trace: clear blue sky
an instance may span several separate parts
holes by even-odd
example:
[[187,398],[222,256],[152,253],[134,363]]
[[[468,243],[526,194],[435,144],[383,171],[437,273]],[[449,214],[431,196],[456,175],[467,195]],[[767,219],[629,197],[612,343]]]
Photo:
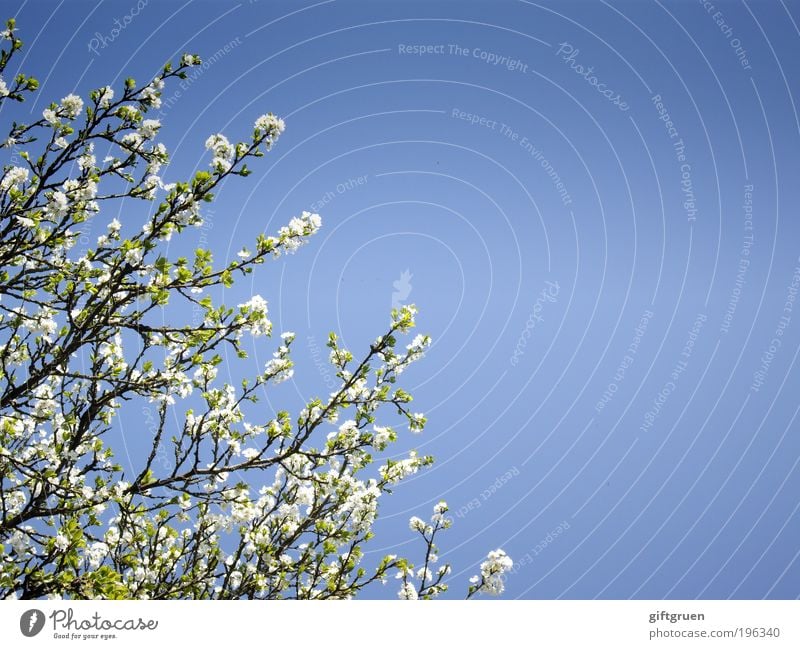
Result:
[[[455,513],[455,525],[442,539],[443,559],[454,563],[453,596],[461,595],[485,552],[501,546],[518,562],[507,595],[520,598],[797,598],[800,587],[798,367],[800,306],[791,301],[799,278],[798,195],[798,7],[778,2],[375,2],[167,1],[4,2],[5,13],[16,14],[26,48],[24,68],[43,82],[38,99],[24,107],[37,115],[48,101],[134,76],[142,81],[185,50],[209,61],[190,82],[165,90],[161,135],[174,157],[165,178],[180,179],[208,163],[202,144],[212,131],[243,138],[257,115],[270,110],[287,119],[285,136],[249,179],[230,181],[209,213],[210,230],[191,233],[173,252],[207,242],[218,256],[232,255],[261,232],[274,230],[303,208],[322,214],[325,229],[296,256],[268,267],[219,298],[233,305],[255,291],[268,298],[277,327],[297,331],[295,380],[268,395],[264,408],[296,406],[305,398],[329,391],[314,358],[330,329],[338,330],[353,351],[362,350],[385,327],[393,301],[417,303],[420,327],[436,341],[427,359],[403,377],[430,422],[422,438],[404,431],[399,447],[434,454],[439,462],[386,499],[368,562],[387,552],[414,553],[406,521],[444,497]],[[123,432],[133,450],[140,430],[127,423]],[[270,351],[262,346],[252,355],[260,365]],[[123,213],[122,222],[135,228],[138,215]],[[395,583],[371,596],[394,596]]]

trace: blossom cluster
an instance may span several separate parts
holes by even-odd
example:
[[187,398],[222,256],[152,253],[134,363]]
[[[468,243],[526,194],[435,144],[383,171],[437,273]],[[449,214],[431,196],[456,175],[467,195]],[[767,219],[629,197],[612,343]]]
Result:
[[[422,432],[427,417],[410,409],[411,395],[395,385],[400,375],[430,349],[430,337],[411,334],[417,312],[412,305],[394,311],[386,331],[357,359],[331,333],[328,345],[337,383],[326,397],[309,399],[296,417],[254,406],[262,394],[293,377],[292,331],[270,343],[273,330],[268,301],[257,293],[233,307],[213,303],[211,288],[229,286],[267,260],[295,251],[322,227],[320,215],[304,211],[271,235],[264,234],[227,264],[216,264],[211,251],[200,247],[187,257],[173,257],[165,241],[203,223],[203,208],[226,177],[249,175],[246,163],[270,150],[285,129],[284,121],[269,112],[257,118],[247,138],[235,143],[219,132],[206,139],[211,165],[185,181],[169,179],[168,149],[158,141],[164,126],[147,114],[160,106],[164,86],[201,61],[188,53],[143,86],[128,78],[118,89],[103,85],[84,98],[72,93],[47,106],[35,122],[13,124],[5,141],[22,147],[19,164],[6,167],[0,176],[0,216],[7,225],[0,243],[0,368],[6,381],[0,388],[0,598],[352,598],[365,586],[398,570],[401,598],[427,600],[446,591],[450,565],[439,565],[435,536],[452,525],[444,502],[436,504],[429,522],[414,518],[409,525],[425,545],[424,561],[416,568],[407,560],[390,554],[371,566],[363,559],[384,494],[434,461],[414,450],[400,454],[387,452],[405,430]],[[132,403],[142,407],[147,420],[137,432],[153,444],[140,463],[116,463],[113,444]],[[218,370],[227,352],[246,359],[245,337],[272,347],[272,355],[254,375],[239,381],[223,381]],[[4,66],[20,45],[11,20],[4,38],[12,47],[0,60],[0,103],[37,87],[30,77],[3,78]],[[143,201],[103,224],[93,247],[75,251],[83,225],[117,200]],[[506,559],[489,556],[480,589],[496,590]],[[187,306],[200,317],[189,323],[174,320],[172,313],[187,313]],[[379,420],[385,410],[396,413],[399,422]]]
[[444,580],[451,572],[451,565],[443,564],[434,570],[434,565],[439,561],[438,548],[435,542],[436,537],[439,532],[449,528],[452,524],[452,519],[446,518],[446,513],[449,509],[445,501],[440,501],[433,507],[433,514],[429,523],[416,516],[411,517],[409,521],[410,530],[419,534],[425,544],[425,554],[422,566],[415,570],[415,566],[405,561],[401,562],[396,578],[402,580],[401,587],[397,594],[399,599],[411,600],[422,599],[433,599],[448,590],[448,585]]
[[491,595],[500,595],[505,590],[504,577],[513,567],[513,560],[501,549],[497,549],[489,552],[487,558],[480,566],[480,575],[473,576],[470,580],[472,585],[470,588],[470,596],[474,593],[485,593]]

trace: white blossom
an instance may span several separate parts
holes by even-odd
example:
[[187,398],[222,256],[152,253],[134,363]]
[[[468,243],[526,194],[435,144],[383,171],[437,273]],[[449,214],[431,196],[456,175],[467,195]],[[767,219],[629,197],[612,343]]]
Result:
[[44,208],[44,212],[45,216],[53,220],[56,220],[66,216],[69,206],[69,200],[64,192],[56,190],[50,196]]
[[157,134],[161,126],[160,120],[154,119],[143,120],[137,132],[146,140],[153,139]]
[[260,116],[255,123],[255,128],[265,132],[270,132],[274,131],[281,134],[285,129],[285,124],[283,120],[270,113]]
[[96,160],[94,155],[89,152],[87,152],[78,157],[78,165],[81,170],[85,170],[90,169],[96,164]]
[[101,108],[108,108],[114,97],[114,90],[110,86],[106,86],[98,90],[98,103]]
[[60,109],[66,117],[73,119],[79,115],[83,107],[83,100],[78,96],[74,94],[69,94],[61,100]]
[[484,592],[490,595],[500,595],[504,590],[504,574],[511,570],[513,566],[513,560],[501,549],[497,549],[489,552],[487,558],[480,566],[480,576],[473,576],[470,580],[477,592]]
[[90,567],[93,569],[97,569],[108,554],[109,548],[107,544],[102,542],[95,542],[88,547],[85,553]]
[[160,108],[161,104],[160,94],[164,87],[164,81],[158,77],[151,83],[149,85],[142,89],[141,98],[142,103],[154,108]]
[[43,117],[49,124],[54,125],[58,124],[58,116],[55,110],[51,109],[52,108],[48,108],[43,110]]
[[272,382],[276,384],[280,383],[292,377],[293,376],[292,363],[289,359],[281,358],[273,358],[266,363],[265,370],[265,374],[272,376]]
[[420,432],[423,430],[426,420],[424,414],[420,413],[409,413],[409,427],[410,431],[415,432]]
[[208,137],[205,144],[206,148],[214,154],[215,158],[228,162],[234,156],[234,149],[228,140],[224,135],[217,133]]
[[407,582],[403,584],[398,593],[399,599],[406,600],[418,600],[418,594],[413,584]]
[[26,168],[14,166],[7,170],[0,183],[0,190],[7,192],[13,187],[17,187],[27,181],[29,176],[29,170]]
[[391,442],[395,437],[395,431],[390,427],[379,426],[377,425],[373,427],[374,434],[373,439],[373,445],[380,450],[384,449],[390,441]]
[[413,515],[409,521],[409,528],[413,531],[424,532],[426,527],[426,523],[421,519]]
[[268,309],[267,302],[259,295],[254,295],[247,302],[237,305],[241,312],[240,321],[246,324],[246,329],[250,331],[252,335],[256,336],[267,335],[271,332],[272,323],[268,320]]
[[417,473],[422,464],[422,460],[418,456],[416,451],[411,451],[408,458],[383,465],[379,470],[382,477],[389,483],[396,483],[409,476]]
[[69,540],[63,533],[59,532],[54,540],[54,544],[56,548],[61,552],[65,552],[69,547]]

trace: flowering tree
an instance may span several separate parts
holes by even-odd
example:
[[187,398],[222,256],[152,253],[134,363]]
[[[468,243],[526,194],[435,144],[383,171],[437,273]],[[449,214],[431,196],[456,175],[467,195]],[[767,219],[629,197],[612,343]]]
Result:
[[[32,123],[13,123],[3,146],[15,153],[0,177],[0,342],[0,598],[351,598],[370,583],[397,576],[402,599],[431,598],[446,590],[450,565],[437,565],[436,535],[450,526],[445,502],[436,505],[430,523],[414,517],[409,526],[424,540],[424,561],[416,568],[408,559],[389,555],[373,566],[362,566],[363,545],[372,537],[380,495],[433,460],[416,454],[378,464],[373,457],[397,439],[397,431],[377,423],[378,412],[389,406],[406,418],[410,431],[422,431],[426,417],[409,409],[411,396],[395,384],[402,371],[422,356],[431,339],[419,334],[403,346],[397,341],[415,326],[415,308],[394,309],[390,324],[359,361],[330,333],[328,345],[338,384],[326,399],[312,399],[294,419],[286,411],[258,423],[246,420],[243,406],[266,387],[291,377],[293,333],[285,331],[262,372],[236,385],[216,380],[221,350],[226,346],[245,358],[244,336],[270,337],[272,328],[266,301],[257,295],[234,308],[213,303],[207,291],[252,272],[256,265],[299,248],[321,225],[320,216],[305,211],[272,236],[259,236],[252,251],[244,247],[235,261],[215,268],[210,251],[198,248],[192,257],[168,258],[163,242],[202,222],[201,206],[227,176],[248,176],[247,162],[268,152],[284,129],[284,122],[270,113],[259,117],[247,139],[233,144],[220,133],[207,138],[211,168],[184,182],[165,183],[159,175],[169,156],[163,144],[155,142],[161,124],[145,114],[159,107],[164,86],[201,60],[186,54],[144,86],[129,78],[121,88],[102,87],[84,99],[72,94],[51,105]],[[107,440],[124,401],[149,401],[157,414],[148,439],[149,452],[133,474],[116,464]],[[101,206],[125,200],[150,201],[143,223],[111,221],[92,249],[74,252],[84,222],[98,218]],[[13,19],[1,35],[5,46],[0,57],[0,103],[20,101],[39,84],[28,75],[2,76],[21,45]],[[511,560],[501,551],[491,552],[466,594],[499,593]],[[199,325],[169,321],[193,309],[202,315]]]

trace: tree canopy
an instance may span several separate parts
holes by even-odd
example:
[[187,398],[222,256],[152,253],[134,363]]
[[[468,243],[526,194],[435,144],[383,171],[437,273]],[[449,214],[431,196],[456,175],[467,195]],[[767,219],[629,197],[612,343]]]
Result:
[[[321,226],[320,216],[304,211],[272,235],[262,235],[233,260],[218,266],[207,248],[188,256],[172,258],[164,242],[204,223],[202,209],[226,177],[249,175],[248,163],[270,151],[284,130],[284,121],[269,112],[257,118],[244,140],[233,142],[219,132],[206,139],[211,165],[188,180],[167,182],[169,153],[157,139],[162,124],[147,113],[159,107],[164,88],[201,61],[188,53],[143,85],[130,78],[118,88],[100,87],[83,98],[73,93],[50,105],[31,123],[12,122],[2,146],[9,159],[0,178],[0,513],[0,598],[350,598],[371,583],[397,577],[401,599],[432,598],[446,590],[450,566],[438,562],[437,536],[451,524],[445,503],[438,503],[428,521],[413,517],[409,527],[422,541],[421,563],[389,554],[370,567],[362,559],[384,493],[434,460],[412,451],[400,459],[379,459],[398,436],[398,428],[378,423],[387,408],[400,414],[410,432],[421,432],[427,419],[409,407],[413,397],[397,385],[402,371],[423,356],[431,338],[414,334],[416,310],[412,305],[393,310],[386,329],[358,358],[331,333],[327,341],[337,386],[327,397],[311,399],[297,415],[282,411],[254,420],[259,392],[292,376],[292,332],[281,332],[270,359],[257,374],[232,383],[217,377],[224,347],[245,358],[245,338],[273,336],[268,303],[259,294],[234,307],[212,302],[210,288],[230,285],[269,260],[299,249]],[[155,421],[135,433],[144,437],[150,451],[132,474],[117,463],[109,436],[126,402],[151,403]],[[0,104],[22,101],[39,86],[34,77],[6,72],[22,46],[12,19],[0,36]],[[500,593],[512,560],[501,550],[490,552],[466,594]],[[92,247],[76,250],[85,223],[115,209],[128,210],[132,200],[149,205],[145,220],[111,218]],[[201,314],[189,323],[187,313]]]

